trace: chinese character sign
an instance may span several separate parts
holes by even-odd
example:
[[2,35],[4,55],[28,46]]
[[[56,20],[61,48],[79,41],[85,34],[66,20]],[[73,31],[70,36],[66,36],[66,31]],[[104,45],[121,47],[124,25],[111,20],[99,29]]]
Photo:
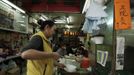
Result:
[[130,13],[131,15],[130,10],[130,0],[115,0],[114,4],[115,6],[115,29],[117,30],[121,30],[130,29],[131,27],[131,17]]

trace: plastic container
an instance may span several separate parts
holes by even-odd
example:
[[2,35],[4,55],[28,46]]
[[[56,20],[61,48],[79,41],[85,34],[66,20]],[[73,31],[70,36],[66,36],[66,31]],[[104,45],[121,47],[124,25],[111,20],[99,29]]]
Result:
[[96,44],[103,44],[104,38],[103,36],[94,36],[96,37],[92,37],[91,40],[92,41]]

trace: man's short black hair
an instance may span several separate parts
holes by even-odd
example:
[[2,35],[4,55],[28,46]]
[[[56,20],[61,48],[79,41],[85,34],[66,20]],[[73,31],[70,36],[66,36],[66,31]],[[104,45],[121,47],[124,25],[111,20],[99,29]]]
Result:
[[47,24],[49,27],[53,27],[55,24],[52,20],[48,20],[44,21],[43,20],[39,20],[38,23],[40,25],[40,29],[43,30]]

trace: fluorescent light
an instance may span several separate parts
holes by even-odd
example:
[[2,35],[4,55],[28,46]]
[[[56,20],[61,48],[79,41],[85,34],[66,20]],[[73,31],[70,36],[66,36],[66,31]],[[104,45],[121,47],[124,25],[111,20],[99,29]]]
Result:
[[70,23],[70,19],[71,18],[67,17],[67,23]]
[[71,29],[69,28],[74,28],[74,26],[65,25],[66,28]]
[[21,9],[20,8],[9,1],[7,0],[1,0],[6,3],[12,7],[18,10],[23,13],[25,13],[25,11]]
[[66,23],[66,21],[64,20],[55,20],[56,22],[54,23]]
[[57,23],[66,23],[62,21],[60,21],[56,22],[58,21],[54,22]]
[[41,16],[40,19],[44,21],[47,20],[45,18]]
[[86,12],[90,5],[91,0],[90,2],[90,0],[86,0],[84,5],[82,13]]
[[44,15],[41,15],[40,19],[44,21],[48,19],[49,18]]
[[37,20],[33,18],[33,21],[36,25],[38,21]]
[[26,26],[24,24],[20,24],[22,26]]
[[48,19],[48,17],[44,15],[42,15],[43,18]]
[[9,8],[12,8],[4,2],[0,1],[0,3]]

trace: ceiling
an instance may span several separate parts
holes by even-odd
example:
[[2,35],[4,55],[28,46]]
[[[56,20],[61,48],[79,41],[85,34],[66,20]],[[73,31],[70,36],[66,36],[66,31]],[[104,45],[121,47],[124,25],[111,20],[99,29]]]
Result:
[[[72,31],[75,31],[79,29],[81,25],[82,21],[83,23],[84,18],[82,14],[80,14],[83,8],[85,1],[86,0],[9,0],[12,2],[16,5],[22,8],[28,12],[28,14],[29,12],[31,16],[38,20],[43,15],[49,19],[51,19],[55,21],[57,26],[57,27],[62,28],[68,28],[68,26],[74,26],[70,28]],[[63,23],[59,23],[56,21],[61,21],[61,20],[65,22]],[[69,24],[67,21],[67,16],[69,19]]]
[[11,1],[15,4],[23,8],[27,11],[32,12],[59,12],[74,13],[80,13],[81,12],[85,2],[85,0],[9,0]]
[[[46,19],[49,19],[54,20],[58,28],[68,28],[67,25],[71,27],[69,28],[73,31],[77,31],[80,27],[82,22],[83,22],[84,18],[85,17],[81,14],[76,13],[78,14],[75,13],[32,13],[31,16],[38,20],[39,18],[40,20],[42,15],[44,18],[44,16],[48,18]],[[67,18],[69,18],[69,22],[67,22]]]

